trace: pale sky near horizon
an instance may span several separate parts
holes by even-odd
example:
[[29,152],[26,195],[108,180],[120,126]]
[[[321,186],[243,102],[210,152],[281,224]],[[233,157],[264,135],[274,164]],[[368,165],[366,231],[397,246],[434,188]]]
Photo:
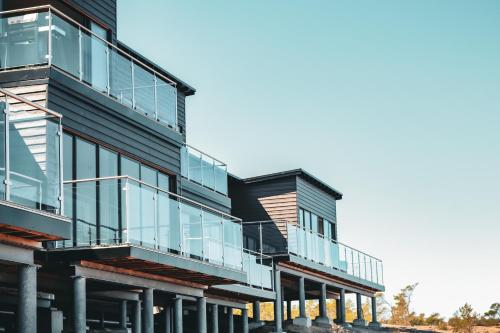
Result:
[[419,282],[413,298],[413,311],[426,313],[437,312],[448,317],[466,302],[482,313],[494,302],[500,302],[500,1],[426,0],[339,1],[335,0],[210,0],[175,1],[155,0],[132,1],[118,0],[118,38],[196,88],[196,95],[187,99],[187,142],[227,162],[230,172],[243,177],[302,167],[345,194],[338,204],[339,240],[384,260],[387,299],[407,284]]

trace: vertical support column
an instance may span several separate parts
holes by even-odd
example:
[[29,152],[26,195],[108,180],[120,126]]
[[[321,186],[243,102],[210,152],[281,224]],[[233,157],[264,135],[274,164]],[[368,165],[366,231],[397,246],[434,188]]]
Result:
[[360,293],[356,293],[356,304],[357,314],[357,318],[354,320],[353,325],[358,326],[366,326],[366,322],[363,317],[362,308],[362,302],[361,295]]
[[242,333],[249,333],[248,318],[248,310],[245,308],[241,310],[242,312]]
[[329,326],[331,325],[331,321],[328,317],[327,312],[327,308],[326,304],[327,298],[327,290],[326,285],[327,284],[323,283],[321,285],[319,303],[319,312],[320,316],[315,319],[315,323],[316,323],[323,326]]
[[289,322],[292,318],[292,307],[291,300],[287,300],[286,302],[286,306],[287,310],[286,308],[287,312],[286,310],[287,315],[287,319]]
[[154,304],[153,297],[153,289],[151,288],[145,288],[143,291],[143,332],[146,333],[154,333],[154,319],[153,308]]
[[174,313],[175,317],[174,322],[175,332],[173,333],[182,333],[183,331],[183,311],[182,298],[178,297],[177,296],[174,300]]
[[306,299],[305,292],[305,281],[304,277],[300,277],[298,286],[299,290],[299,317],[298,317],[293,320],[293,324],[298,326],[309,327],[311,326],[311,322],[310,318],[308,318],[306,314],[305,297]]
[[340,303],[340,299],[335,299],[336,305],[335,307],[336,311],[335,323],[339,324],[340,322],[341,324],[341,318]]
[[85,277],[75,276],[73,279],[73,333],[86,333],[86,281]]
[[234,333],[234,321],[233,308],[231,307],[227,307],[227,311],[228,329],[228,333]]
[[127,327],[127,302],[126,300],[122,300],[121,302],[120,317],[120,327],[124,329],[128,328]]
[[141,333],[141,300],[140,302],[139,300],[134,302],[132,318],[132,333]]
[[211,333],[217,333],[219,332],[218,313],[218,305],[216,304],[211,304]]
[[345,325],[346,323],[346,316],[345,297],[345,289],[341,288],[343,289],[340,289],[340,297],[339,301],[340,305],[340,319],[339,324],[341,325]]
[[369,324],[370,327],[375,327],[377,328],[381,326],[377,319],[377,309],[376,296],[372,296],[371,298],[372,316],[372,320]]
[[255,301],[253,304],[253,322],[261,322],[260,311],[260,301]]
[[171,331],[172,325],[172,317],[171,306],[169,305],[164,308],[164,314],[165,328],[164,333],[172,333],[172,329]]
[[207,325],[206,304],[206,297],[199,297],[197,300],[197,320],[198,332],[201,333],[207,333]]
[[281,318],[282,310],[281,283],[281,278],[280,273],[282,273],[278,270],[275,270],[274,275],[275,279],[275,283],[274,285],[276,293],[276,299],[274,303],[274,317],[276,330],[275,333],[281,333],[283,332],[282,321],[282,316]]
[[37,329],[37,283],[36,279],[37,277],[36,266],[28,265],[22,265],[18,267],[18,307],[17,312],[18,328],[18,332],[23,333],[36,333]]

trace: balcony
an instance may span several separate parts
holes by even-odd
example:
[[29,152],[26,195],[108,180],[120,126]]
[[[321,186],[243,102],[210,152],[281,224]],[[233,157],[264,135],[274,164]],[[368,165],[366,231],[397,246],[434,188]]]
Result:
[[273,261],[271,256],[260,253],[246,249],[244,249],[243,258],[243,271],[247,273],[247,285],[256,288],[271,290],[273,290]]
[[181,175],[185,178],[197,183],[205,187],[227,196],[228,191],[227,168],[226,164],[206,154],[195,148],[188,145],[186,145],[181,148]]
[[251,239],[252,245],[248,247],[260,250],[269,255],[286,255],[290,257],[297,257],[301,263],[310,262],[316,267],[335,273],[343,278],[378,286],[383,286],[383,264],[381,260],[341,243],[295,224],[284,221],[266,221],[262,222],[244,222],[244,234],[247,239]]
[[143,248],[161,254],[172,255],[242,272],[243,268],[242,230],[241,220],[178,195],[127,176],[110,177],[69,181],[64,182],[65,214],[73,219],[75,239],[58,243],[58,248],[102,248],[127,245]]
[[[47,240],[59,239],[69,236],[70,226],[67,220],[60,216],[62,202],[61,192],[62,188],[61,161],[60,155],[62,142],[61,131],[61,116],[39,105],[6,90],[0,89],[0,139],[2,147],[0,151],[0,221],[1,227],[0,232],[7,229],[6,233],[40,241]],[[17,231],[8,231],[11,227]]]
[[177,92],[176,83],[139,61],[135,59],[56,9],[49,5],[29,9],[9,11],[0,13],[0,69],[16,69],[37,66],[54,66],[73,78],[82,82],[126,106],[147,117],[170,127],[178,131],[177,112]]

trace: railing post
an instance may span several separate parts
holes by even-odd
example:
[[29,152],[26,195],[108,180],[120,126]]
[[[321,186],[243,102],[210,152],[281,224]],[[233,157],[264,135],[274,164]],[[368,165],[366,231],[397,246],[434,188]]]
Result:
[[[243,231],[242,222],[240,222],[240,230],[241,238],[240,236],[241,242],[240,241],[241,251],[241,259],[240,263],[241,265],[241,269],[239,270],[243,271]],[[234,223],[233,221],[232,223]]]
[[224,219],[222,215],[221,216],[222,234],[222,263],[224,267],[226,266],[225,257],[225,236],[224,238],[225,232],[224,227],[225,227],[224,223]]
[[61,215],[64,215],[64,187],[63,180],[64,182],[63,167],[63,129],[62,124],[60,118],[59,120],[58,136],[59,138],[59,180],[60,184],[59,189],[59,194],[58,198],[60,206],[60,210],[59,210]]
[[203,262],[205,259],[205,255],[204,236],[204,220],[203,211],[200,207],[200,218],[201,236],[201,256]]
[[106,51],[105,49],[106,57],[106,66],[107,74],[106,72],[107,81],[106,85],[107,95],[110,96],[111,85],[110,84],[111,80],[110,76],[111,74],[110,65],[111,67],[110,54],[110,49],[108,45],[106,45]]
[[154,230],[154,245],[155,249],[159,249],[159,245],[158,224],[158,215],[157,217],[158,211],[158,206],[157,193],[156,191],[153,195],[154,211],[153,215],[154,217],[154,222],[153,226]]
[[79,44],[79,48],[78,52],[79,56],[79,80],[82,81],[83,79],[83,53],[82,34],[81,27],[78,27]]
[[10,201],[10,189],[11,191],[10,184],[10,123],[9,125],[10,117],[10,107],[7,100],[7,95],[5,95],[4,122],[4,126],[5,144],[4,149],[5,147],[5,177],[4,181],[5,189],[5,197],[6,201]]
[[130,62],[131,67],[131,71],[132,87],[132,108],[134,109],[136,108],[135,91],[135,79],[134,64],[132,60]]
[[129,179],[125,177],[125,208],[124,212],[125,216],[125,221],[126,239],[126,243],[129,244],[130,242],[130,238],[129,219],[130,219],[129,212]]
[[50,7],[49,6],[49,11],[48,24],[49,28],[48,29],[48,59],[47,59],[49,68],[52,64],[52,12]]
[[158,110],[158,102],[157,85],[157,78],[155,73],[153,73],[154,83],[154,92],[155,110],[155,120],[159,121]]

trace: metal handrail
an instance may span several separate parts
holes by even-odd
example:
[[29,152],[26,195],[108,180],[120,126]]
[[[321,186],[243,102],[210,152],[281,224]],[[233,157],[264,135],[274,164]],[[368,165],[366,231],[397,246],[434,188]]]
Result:
[[224,162],[214,157],[213,156],[206,153],[201,150],[190,145],[186,143],[186,144],[183,145],[187,147],[187,148],[192,149],[198,152],[202,155],[206,156],[215,161],[218,162],[223,165],[227,167],[227,164]]
[[120,48],[99,36],[64,13],[51,5],[43,5],[41,6],[37,6],[19,9],[4,11],[0,12],[0,15],[12,14],[28,12],[37,12],[42,10],[47,9],[54,12],[68,20],[75,25],[89,33],[102,41],[128,58],[132,61],[137,63],[154,73],[154,74],[174,85],[175,87],[178,83],[160,73],[141,61],[133,57],[129,54],[122,50]]
[[175,197],[182,200],[189,202],[198,206],[205,209],[210,210],[216,213],[224,216],[230,218],[231,221],[241,224],[242,220],[238,218],[209,206],[203,204],[191,199],[187,198],[175,193],[170,192],[156,186],[154,186],[130,176],[126,175],[122,175],[118,176],[112,176],[95,178],[91,178],[74,180],[64,181],[63,184],[75,184],[87,182],[103,181],[108,180],[128,179],[136,182],[140,184],[164,193]]

